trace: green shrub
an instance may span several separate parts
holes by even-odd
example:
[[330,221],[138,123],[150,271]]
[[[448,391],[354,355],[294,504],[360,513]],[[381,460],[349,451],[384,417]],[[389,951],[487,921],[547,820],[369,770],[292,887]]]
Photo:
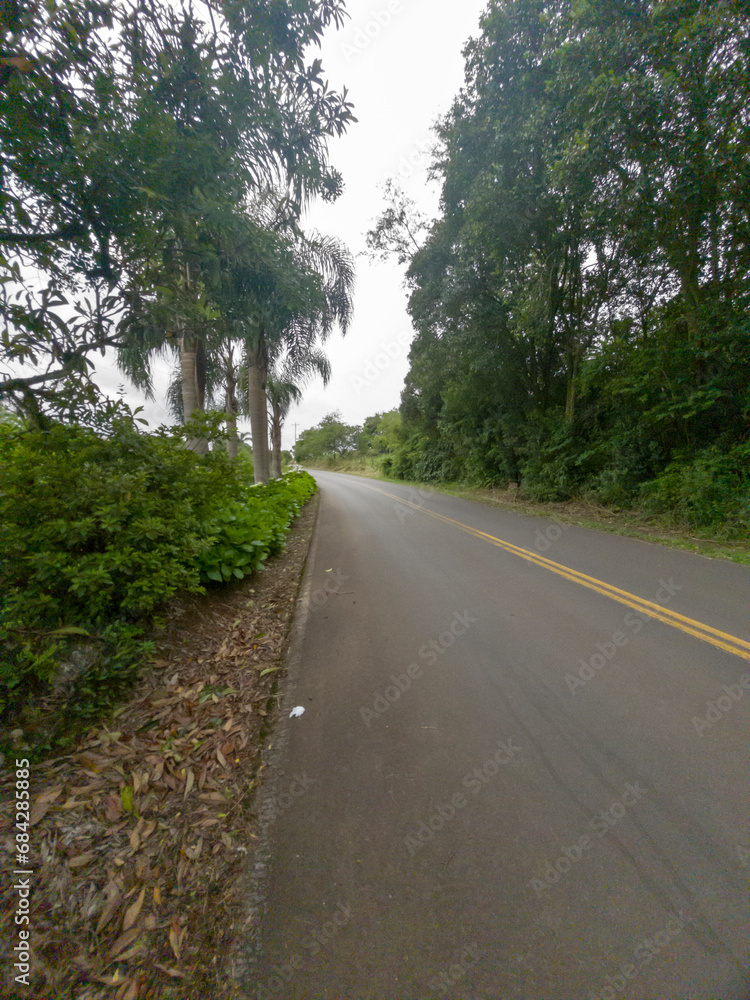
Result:
[[250,486],[246,462],[232,462],[221,446],[201,457],[184,446],[186,441],[199,436],[219,439],[210,416],[191,426],[146,434],[138,430],[133,416],[118,412],[97,431],[82,426],[54,425],[45,430],[27,429],[11,421],[0,421],[0,711],[49,688],[84,645],[93,644],[98,651],[81,682],[116,689],[114,678],[125,678],[143,653],[142,627],[175,591],[202,592],[206,580],[236,578],[254,570],[282,546],[290,521],[317,486],[311,476],[296,472],[262,487]]
[[727,537],[747,537],[750,527],[750,443],[745,443],[728,452],[724,452],[715,447],[704,450],[693,456],[678,454],[658,477],[642,485],[641,492],[644,507],[648,512],[669,515],[675,520],[699,529],[719,529]]
[[53,628],[72,623],[97,626],[120,616],[136,617],[147,614],[177,589],[197,590],[200,586],[196,561],[201,549],[201,527],[212,511],[239,493],[241,486],[225,454],[217,451],[201,458],[183,446],[178,434],[165,431],[152,435],[141,434],[125,420],[118,420],[107,439],[83,427],[57,425],[46,431],[0,432],[0,463],[4,466],[0,499],[0,576],[6,601],[24,595],[26,611],[37,628]]
[[290,524],[317,487],[312,476],[304,472],[290,472],[280,479],[247,490],[245,497],[226,506],[206,526],[207,546],[197,559],[204,581],[227,582],[233,579],[240,579],[262,567],[267,558],[283,546]]

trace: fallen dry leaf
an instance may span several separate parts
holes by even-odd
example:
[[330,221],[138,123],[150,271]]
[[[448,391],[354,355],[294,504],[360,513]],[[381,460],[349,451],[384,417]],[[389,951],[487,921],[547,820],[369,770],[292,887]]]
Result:
[[109,950],[108,955],[109,959],[113,960],[123,953],[140,935],[140,928],[134,927],[129,929],[120,935]]
[[68,860],[68,865],[70,869],[77,869],[83,867],[96,858],[96,853],[92,851],[89,851]]
[[192,789],[195,779],[195,775],[192,769],[188,769],[186,779],[185,790],[184,794],[183,799],[187,799],[188,795]]
[[105,890],[105,895],[107,898],[107,902],[96,926],[96,933],[99,933],[111,919],[118,908],[120,903],[122,894],[119,888],[115,882],[110,882]]
[[123,922],[123,931],[127,931],[136,921],[140,913],[144,900],[146,890],[144,886],[135,902],[126,910]]
[[34,826],[42,819],[62,792],[62,786],[58,785],[46,790],[37,797],[30,811],[29,825]]
[[37,797],[36,802],[40,803],[45,802],[53,802],[57,800],[62,792],[64,786],[60,785],[56,785],[47,789]]
[[169,934],[169,941],[176,958],[179,962],[181,949],[186,933],[186,928],[180,927],[178,919],[176,916],[172,918]]
[[175,968],[169,968],[164,965],[157,962],[158,963],[154,963],[156,967],[171,977],[176,978],[186,978],[184,973],[179,970]]
[[129,834],[129,840],[131,848],[131,854],[138,850],[140,844],[141,834],[141,830],[144,822],[142,818],[139,818],[137,825]]
[[122,802],[119,796],[110,793],[105,800],[106,804],[105,813],[107,820],[111,822],[116,822],[122,814],[123,809]]
[[129,986],[124,994],[118,993],[117,1000],[137,1000],[139,992],[139,979],[134,979]]
[[192,860],[196,860],[201,854],[203,846],[203,838],[199,838],[196,844],[189,847],[185,848],[185,855]]

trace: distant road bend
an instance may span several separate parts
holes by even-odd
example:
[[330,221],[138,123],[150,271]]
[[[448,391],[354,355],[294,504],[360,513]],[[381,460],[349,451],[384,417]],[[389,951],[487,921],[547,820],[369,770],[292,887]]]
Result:
[[[254,897],[263,903],[260,925],[249,947],[253,961],[243,996],[327,1000],[541,1000],[750,1000],[747,936],[750,861],[747,733],[750,710],[749,571],[740,566],[619,536],[528,517],[435,493],[330,473],[316,473],[322,494],[318,526],[304,581],[283,706],[260,806],[264,829]],[[306,708],[299,718],[287,718],[294,705]]]

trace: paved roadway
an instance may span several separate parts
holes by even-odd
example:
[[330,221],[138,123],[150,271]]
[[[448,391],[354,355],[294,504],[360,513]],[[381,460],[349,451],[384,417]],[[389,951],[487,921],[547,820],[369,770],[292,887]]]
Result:
[[[557,524],[430,492],[329,473],[316,473],[323,499],[303,588],[280,724],[261,800],[265,829],[255,893],[264,903],[247,997],[323,1000],[423,1000],[437,998],[532,1000],[748,1000],[748,720],[750,713],[750,644],[748,568],[607,533]],[[301,718],[287,718],[294,705],[306,708]]]

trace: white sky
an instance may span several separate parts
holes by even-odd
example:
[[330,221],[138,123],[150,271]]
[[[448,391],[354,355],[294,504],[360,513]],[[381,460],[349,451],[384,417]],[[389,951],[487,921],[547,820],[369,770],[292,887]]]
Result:
[[[341,31],[329,30],[322,44],[323,76],[335,91],[347,87],[357,121],[343,138],[329,143],[330,162],[344,175],[345,191],[334,205],[315,204],[307,214],[305,226],[342,239],[355,255],[365,250],[365,235],[384,207],[382,185],[393,176],[428,216],[435,215],[439,191],[427,182],[432,123],[448,110],[463,81],[462,49],[470,36],[475,36],[487,0],[463,0],[459,4],[427,0],[347,0],[349,19]],[[284,430],[283,447],[292,448],[295,422],[298,435],[333,410],[340,410],[346,423],[361,424],[368,415],[398,407],[408,364],[408,347],[413,334],[406,308],[407,294],[403,284],[403,269],[394,262],[374,263],[358,256],[354,319],[345,340],[337,333],[325,344],[334,373],[326,389],[319,380],[308,385],[302,402],[290,411]],[[168,363],[155,363],[157,404],[147,403],[135,392],[126,391],[127,402],[145,404],[145,415],[152,424],[172,422],[162,404]],[[98,366],[97,382],[112,395],[126,380],[113,366]],[[250,430],[245,421],[240,429]]]

